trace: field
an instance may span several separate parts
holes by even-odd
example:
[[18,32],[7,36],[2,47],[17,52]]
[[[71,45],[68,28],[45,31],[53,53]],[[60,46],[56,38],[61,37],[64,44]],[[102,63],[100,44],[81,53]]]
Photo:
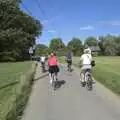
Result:
[[[18,91],[19,88],[23,86],[21,85],[25,84],[23,82],[24,81],[21,81],[24,76],[25,75],[26,75],[29,70],[30,69],[32,65],[31,66],[31,62],[19,62],[17,63],[0,63],[0,120],[4,120],[6,115],[9,114],[9,113],[12,108],[12,107],[16,107],[16,103],[12,104],[10,103],[12,103],[17,99]],[[21,83],[23,83],[23,84],[21,84]]]
[[[93,70],[93,75],[95,79],[101,83],[114,92],[120,95],[120,57],[95,57],[96,65],[94,69]],[[79,61],[80,57],[74,57],[73,60],[73,64],[77,66],[79,66]],[[61,62],[64,62],[64,58],[62,56],[60,59]]]
[[118,94],[120,95],[120,57],[97,57],[99,58],[95,58],[96,62],[96,66],[94,70],[93,74],[96,80],[97,80],[113,91]]

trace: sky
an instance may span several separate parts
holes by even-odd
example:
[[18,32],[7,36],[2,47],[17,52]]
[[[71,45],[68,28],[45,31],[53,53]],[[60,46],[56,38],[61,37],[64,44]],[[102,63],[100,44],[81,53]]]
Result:
[[43,24],[43,31],[42,36],[41,36],[36,40],[38,44],[39,43],[43,44],[43,43],[48,45],[51,39],[53,38],[60,37],[64,42],[66,45],[73,37],[77,37],[84,41],[88,36],[92,36],[96,37],[99,35],[105,35],[111,33],[109,34],[116,35],[120,35],[120,0],[23,0],[23,3],[20,8],[37,19]]

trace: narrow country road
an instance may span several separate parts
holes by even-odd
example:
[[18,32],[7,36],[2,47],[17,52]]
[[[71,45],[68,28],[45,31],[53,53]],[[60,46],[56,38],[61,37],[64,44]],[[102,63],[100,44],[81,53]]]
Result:
[[88,91],[84,88],[80,88],[79,77],[79,70],[78,68],[74,68],[74,70],[71,74],[66,71],[64,66],[61,66],[61,70],[59,75],[59,79],[61,84],[61,87],[55,91],[50,87],[48,73],[41,73],[41,69],[39,64],[35,77],[35,84],[34,84],[30,99],[24,113],[22,120],[120,120],[120,100],[113,94],[108,90],[102,86],[97,83],[96,84],[93,90],[94,91]]

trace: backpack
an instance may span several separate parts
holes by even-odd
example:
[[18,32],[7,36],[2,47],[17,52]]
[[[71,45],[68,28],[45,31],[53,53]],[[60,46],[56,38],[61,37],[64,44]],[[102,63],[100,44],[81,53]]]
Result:
[[96,66],[95,65],[95,61],[93,59],[91,62],[92,67]]

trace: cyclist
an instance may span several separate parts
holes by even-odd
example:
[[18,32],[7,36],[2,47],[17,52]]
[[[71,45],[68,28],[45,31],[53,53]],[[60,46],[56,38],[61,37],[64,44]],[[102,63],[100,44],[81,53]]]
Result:
[[57,78],[57,74],[59,71],[59,67],[57,58],[55,54],[53,53],[51,53],[49,59],[48,57],[48,62],[49,72],[50,82],[52,85],[52,73],[55,73]]
[[[89,69],[91,72],[92,66],[91,64],[92,60],[91,50],[87,48],[87,49],[84,50],[84,54],[81,56],[80,61],[82,61],[82,64],[80,76],[81,76],[81,73],[85,73],[86,69]],[[81,79],[81,83],[82,83],[86,82],[84,77],[85,77],[84,75]],[[94,80],[93,82],[95,82]]]
[[[69,67],[69,65],[71,66],[72,65],[72,53],[71,52],[68,52],[67,56],[67,55],[65,60],[67,61],[68,67]],[[68,69],[69,69],[69,68]]]
[[43,54],[43,56],[41,56],[41,63],[43,71],[45,70],[45,62],[46,58]]

